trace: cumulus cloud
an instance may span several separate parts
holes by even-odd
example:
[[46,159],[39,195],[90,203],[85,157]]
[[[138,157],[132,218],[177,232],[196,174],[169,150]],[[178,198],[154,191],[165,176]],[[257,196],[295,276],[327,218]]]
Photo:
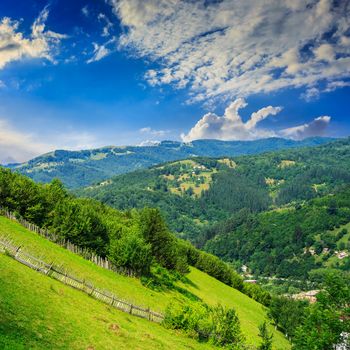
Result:
[[230,104],[226,109],[222,117],[212,113],[205,114],[187,134],[182,134],[181,137],[184,142],[188,142],[199,139],[239,140],[252,140],[270,137],[281,137],[295,139],[302,139],[308,137],[324,135],[331,118],[327,116],[318,117],[308,124],[306,124],[277,131],[259,127],[258,123],[267,118],[280,112],[283,108],[270,106],[262,108],[256,112],[252,113],[248,121],[244,122],[239,114],[239,110],[247,106],[247,104],[244,99],[240,98]]
[[6,119],[0,119],[0,164],[5,164],[11,162],[22,162],[44,153],[57,149],[68,149],[75,150],[92,148],[97,145],[97,141],[94,135],[87,132],[58,132],[52,135],[47,135],[47,139],[40,137],[34,133],[25,132],[17,129],[11,125]]
[[191,101],[214,100],[219,97],[231,99],[256,93],[276,91],[283,88],[305,86],[309,88],[321,81],[329,82],[342,80],[350,76],[350,44],[349,25],[350,9],[348,1],[317,0],[280,1],[276,0],[258,1],[254,0],[238,1],[226,0],[209,2],[205,0],[192,1],[172,0],[109,0],[125,29],[119,40],[119,47],[130,51],[140,57],[146,57],[158,63],[158,68],[153,68],[146,73],[146,78],[151,85],[170,84],[178,88],[189,87]]
[[298,126],[281,130],[279,134],[290,139],[300,140],[309,137],[319,136],[323,136],[330,122],[331,117],[327,116],[322,116],[315,119],[311,122]]
[[276,136],[275,131],[259,128],[257,124],[271,115],[275,115],[281,111],[282,107],[273,107],[271,106],[265,107],[251,114],[250,119],[246,122],[244,122],[239,114],[239,109],[244,108],[247,104],[244,99],[240,98],[230,104],[226,109],[223,116],[219,116],[213,113],[208,113],[202,117],[190,131],[188,134],[182,134],[181,137],[183,141],[187,142],[198,139],[240,140],[252,140],[256,139]]
[[25,34],[19,31],[20,22],[11,19],[7,17],[3,18],[0,23],[0,69],[4,68],[8,63],[26,58],[43,58],[53,62],[54,60],[54,51],[55,49],[62,39],[66,38],[66,36],[46,29],[45,23],[48,17],[49,12],[46,7],[39,15],[34,22],[32,26],[30,35],[26,38]]

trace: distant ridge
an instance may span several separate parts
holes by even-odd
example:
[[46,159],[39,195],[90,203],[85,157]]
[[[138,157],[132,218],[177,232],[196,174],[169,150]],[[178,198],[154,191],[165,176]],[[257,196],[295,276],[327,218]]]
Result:
[[322,145],[336,139],[321,137],[315,137],[297,141],[280,138],[271,138],[249,141],[197,140],[189,143],[167,140],[154,145],[140,146],[108,146],[96,149],[76,151],[58,150],[42,155],[24,163],[18,164],[9,164],[8,167],[30,177],[39,182],[49,182],[55,178],[59,178],[68,188],[76,188],[84,186],[109,178],[114,175],[126,173],[135,170],[150,167],[165,162],[178,160],[196,156],[213,157],[235,156],[261,153],[269,151],[300,147]]

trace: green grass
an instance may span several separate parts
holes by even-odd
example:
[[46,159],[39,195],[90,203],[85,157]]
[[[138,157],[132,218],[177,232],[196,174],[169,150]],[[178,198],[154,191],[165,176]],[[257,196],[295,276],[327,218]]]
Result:
[[[155,310],[162,312],[170,302],[186,299],[185,295],[175,291],[156,292],[143,286],[137,278],[131,278],[115,274],[111,271],[103,269],[80,257],[27,230],[18,224],[0,216],[0,235],[5,235],[11,238],[15,244],[21,245],[25,251],[41,258],[47,262],[63,265],[71,274],[90,281],[100,288],[109,290],[120,297],[139,305],[148,306]],[[235,308],[241,321],[242,330],[248,341],[253,345],[259,344],[258,327],[267,316],[264,307],[238,291],[229,287],[193,267],[188,277],[188,283],[179,283],[179,286],[194,294],[209,304],[220,304]],[[72,293],[82,298],[88,298],[85,305],[77,305],[77,310],[88,310],[90,306],[85,306],[89,303],[95,307],[100,304],[103,311],[107,307],[97,301],[90,299],[81,292],[72,290],[47,277],[30,270],[18,263],[14,262],[18,269],[25,272],[40,284],[47,285],[45,291],[28,297],[34,305],[38,302],[38,310],[42,307],[43,315],[46,303],[42,299],[47,300],[54,298],[50,303],[50,308],[56,308],[55,303],[59,304],[58,296],[50,291],[51,285],[60,290],[66,291],[67,295]],[[125,315],[117,311],[108,311],[122,319],[126,317],[136,323],[147,325],[148,332],[159,330],[160,335],[164,332],[164,340],[169,332],[157,325]],[[270,328],[274,333],[275,349],[290,349],[289,344],[282,334]],[[6,269],[0,268],[0,279],[4,284],[6,280],[3,275],[8,273],[6,264]],[[15,277],[8,287],[10,291],[12,285],[13,292],[17,294],[16,279]],[[170,346],[171,349],[181,349],[181,346]],[[23,294],[23,302],[27,302],[27,297]],[[130,328],[130,338],[135,328]],[[25,287],[29,288],[32,284],[28,282]],[[148,349],[146,344],[139,349]],[[69,309],[65,317],[69,320]],[[126,328],[124,333],[128,335],[129,329]],[[139,347],[127,346],[135,350]],[[1,296],[0,300],[8,300]],[[197,342],[188,341],[193,345]],[[82,324],[78,317],[78,324]],[[94,347],[98,350],[103,347]],[[19,291],[18,298],[22,295]],[[38,314],[37,318],[43,317]],[[3,262],[4,257],[0,255]],[[18,283],[22,283],[21,279]]]
[[[257,325],[261,324],[266,318],[266,310],[262,305],[248,298],[247,301],[247,296],[238,291],[207,275],[196,269],[192,269],[188,277],[192,284],[186,288],[205,302],[212,305],[221,304],[226,306],[235,308],[241,323],[242,330],[246,330],[244,332],[248,342],[256,345],[258,337],[258,330]],[[276,349],[289,349],[289,344],[281,333],[274,331],[273,326],[268,329],[274,333],[274,344]]]
[[48,277],[41,275],[7,256],[0,253],[0,348],[5,350],[50,349],[87,349],[91,350],[130,349],[204,349],[212,349],[209,345],[199,343],[183,334],[165,329],[160,325],[121,312],[91,298],[85,294]]

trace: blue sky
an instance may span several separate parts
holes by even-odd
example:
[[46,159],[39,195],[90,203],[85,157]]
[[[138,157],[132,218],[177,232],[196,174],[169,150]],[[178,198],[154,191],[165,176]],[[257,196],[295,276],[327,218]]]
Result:
[[350,84],[350,1],[312,0],[297,0],[280,2],[276,0],[217,1],[143,0],[54,0],[50,1],[28,0],[1,0],[0,5],[0,161],[23,161],[41,153],[58,148],[78,149],[110,145],[139,144],[148,141],[171,139],[187,141],[200,138],[214,138],[226,140],[247,140],[275,136],[297,139],[320,135],[343,137],[350,134],[349,108]]

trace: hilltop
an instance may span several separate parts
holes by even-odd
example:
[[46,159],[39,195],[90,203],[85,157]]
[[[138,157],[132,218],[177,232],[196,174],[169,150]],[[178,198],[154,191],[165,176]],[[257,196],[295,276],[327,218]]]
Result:
[[49,182],[55,178],[59,178],[68,188],[75,188],[85,186],[111,177],[117,174],[122,174],[135,170],[150,167],[165,162],[178,160],[196,156],[214,157],[235,156],[246,154],[252,154],[281,149],[318,145],[329,142],[330,138],[315,137],[300,141],[278,138],[271,138],[252,141],[233,141],[199,140],[188,143],[184,143],[173,141],[163,141],[152,146],[124,146],[118,147],[112,146],[89,150],[75,151],[57,150],[40,156],[21,164],[7,165],[12,169],[26,175],[39,182]]

